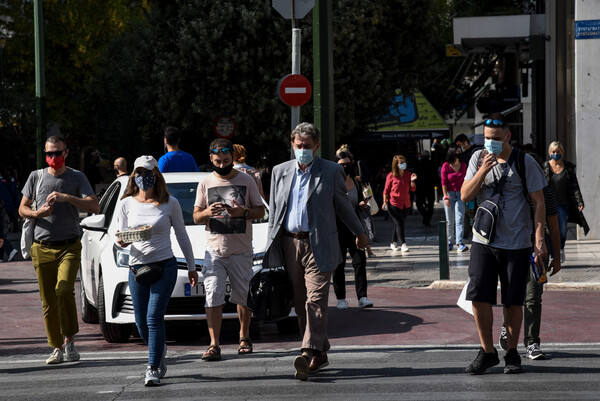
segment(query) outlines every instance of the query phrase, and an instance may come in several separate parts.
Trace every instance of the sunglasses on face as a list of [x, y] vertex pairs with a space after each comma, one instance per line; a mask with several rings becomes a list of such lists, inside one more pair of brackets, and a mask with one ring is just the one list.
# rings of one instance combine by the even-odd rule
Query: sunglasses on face
[[150, 170], [138, 170], [140, 171], [135, 171], [135, 176], [146, 176], [146, 177], [154, 175], [154, 172]]
[[214, 155], [223, 154], [229, 154], [231, 150], [230, 149], [229, 147], [226, 147], [222, 148], [215, 148], [210, 150], [210, 153]]
[[504, 122], [502, 120], [490, 119], [486, 119], [484, 123], [485, 126], [502, 127], [504, 126]]
[[350, 166], [352, 165], [351, 161], [350, 163], [339, 163], [340, 165], [344, 167]]
[[65, 151], [66, 150], [62, 150], [58, 151], [44, 151], [44, 155], [53, 158], [62, 156], [62, 155]]

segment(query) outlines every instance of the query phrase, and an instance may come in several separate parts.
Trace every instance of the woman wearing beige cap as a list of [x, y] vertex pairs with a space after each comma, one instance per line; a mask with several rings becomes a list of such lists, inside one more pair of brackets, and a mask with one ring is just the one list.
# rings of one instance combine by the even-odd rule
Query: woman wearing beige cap
[[[151, 156], [140, 156], [135, 161], [133, 172], [130, 177], [120, 208], [116, 213], [119, 230], [123, 231], [130, 227], [148, 225], [152, 226], [152, 236], [147, 240], [125, 244], [121, 239], [117, 240], [118, 245], [124, 247], [130, 245], [130, 265], [129, 286], [132, 298], [136, 323], [139, 333], [149, 348], [149, 359], [145, 379], [145, 386], [159, 385], [166, 372], [165, 358], [166, 354], [164, 314], [177, 279], [177, 263], [172, 251], [170, 237], [171, 227], [173, 228], [180, 247], [186, 259], [190, 284], [194, 287], [198, 280], [192, 248], [186, 231], [180, 204], [174, 197], [170, 196], [164, 179], [158, 168], [158, 162]], [[158, 280], [148, 284], [141, 284], [136, 281], [134, 271], [148, 264], [158, 264], [162, 266], [162, 274]]]

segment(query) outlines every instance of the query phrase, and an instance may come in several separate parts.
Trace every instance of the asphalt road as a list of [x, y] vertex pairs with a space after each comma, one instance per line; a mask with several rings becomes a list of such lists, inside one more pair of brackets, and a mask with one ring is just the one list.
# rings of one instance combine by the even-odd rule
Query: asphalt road
[[161, 387], [147, 388], [143, 386], [143, 373], [146, 354], [140, 351], [97, 352], [83, 353], [81, 362], [50, 366], [40, 364], [39, 358], [31, 356], [4, 361], [0, 370], [0, 400], [136, 400], [151, 399], [184, 400], [206, 399], [217, 400], [281, 400], [304, 399], [349, 400], [564, 400], [598, 400], [600, 396], [600, 352], [597, 347], [568, 345], [564, 346], [553, 346], [547, 350], [552, 358], [545, 361], [524, 361], [525, 374], [507, 375], [502, 373], [503, 362], [483, 376], [473, 376], [464, 373], [464, 367], [474, 356], [474, 350], [461, 347], [419, 347], [413, 346], [336, 347], [329, 353], [331, 365], [320, 373], [309, 377], [309, 382], [300, 382], [292, 378], [292, 363], [295, 353], [279, 349], [265, 350], [243, 357], [227, 352], [223, 361], [210, 363], [201, 361], [199, 351], [170, 352], [167, 361], [169, 369]]

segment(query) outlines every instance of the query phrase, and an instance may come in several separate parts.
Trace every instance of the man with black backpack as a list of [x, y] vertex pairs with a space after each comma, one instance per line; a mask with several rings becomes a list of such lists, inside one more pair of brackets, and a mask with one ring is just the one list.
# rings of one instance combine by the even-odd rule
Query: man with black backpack
[[530, 155], [521, 155], [510, 144], [511, 134], [509, 126], [503, 114], [495, 113], [484, 121], [485, 149], [476, 152], [472, 155], [461, 191], [461, 199], [466, 203], [476, 197], [482, 213], [477, 212], [469, 265], [469, 283], [466, 299], [472, 301], [475, 320], [481, 346], [478, 356], [466, 369], [467, 373], [482, 374], [489, 368], [500, 363], [494, 344], [492, 331], [493, 319], [492, 305], [497, 303], [497, 283], [499, 277], [501, 284], [501, 297], [507, 329], [507, 349], [504, 373], [521, 373], [521, 360], [517, 350], [518, 338], [523, 317], [523, 305], [532, 252], [530, 208], [515, 160], [522, 160], [526, 187], [534, 206], [534, 217], [535, 239], [533, 246], [535, 264], [541, 265], [547, 254], [544, 240], [545, 210], [542, 188], [547, 185], [542, 170]]

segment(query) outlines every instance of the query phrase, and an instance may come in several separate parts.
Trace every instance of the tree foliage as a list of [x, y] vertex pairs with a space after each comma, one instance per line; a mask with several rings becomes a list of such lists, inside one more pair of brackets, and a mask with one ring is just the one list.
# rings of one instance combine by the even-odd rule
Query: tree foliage
[[[160, 154], [162, 131], [166, 125], [177, 125], [185, 134], [181, 148], [193, 153], [199, 162], [203, 163], [206, 145], [213, 138], [212, 125], [217, 116], [226, 115], [232, 116], [238, 125], [234, 140], [245, 144], [250, 150], [250, 157], [285, 155], [289, 133], [289, 108], [278, 99], [276, 92], [277, 81], [291, 71], [291, 23], [280, 16], [271, 6], [271, 2], [241, 2], [233, 0], [222, 0], [218, 2], [180, 0], [176, 2], [154, 2], [143, 35], [139, 29], [129, 31], [115, 43], [96, 84], [94, 100], [102, 109], [94, 126], [113, 132], [119, 132], [118, 138], [133, 134], [140, 140], [139, 146]], [[411, 91], [440, 68], [437, 55], [444, 46], [436, 43], [441, 30], [448, 27], [446, 2], [441, 0], [384, 0], [376, 2], [342, 0], [333, 3], [335, 120], [337, 136], [359, 134], [378, 115], [384, 113], [396, 87]], [[312, 13], [298, 23], [302, 31], [302, 59], [301, 72], [312, 81]], [[302, 120], [313, 121], [311, 101], [302, 110]], [[131, 100], [128, 117], [116, 106], [124, 107]], [[133, 63], [125, 64], [118, 55], [125, 55]]]
[[[46, 121], [58, 125], [61, 130], [76, 146], [80, 143], [88, 144], [91, 139], [83, 128], [91, 112], [85, 106], [93, 79], [98, 73], [99, 61], [104, 54], [103, 49], [132, 23], [143, 17], [147, 8], [146, 1], [107, 0], [100, 2], [65, 0], [43, 0], [44, 53], [46, 100]], [[10, 119], [10, 127], [18, 126], [19, 141], [28, 145], [28, 155], [33, 155], [34, 133], [35, 125], [32, 121], [35, 107], [35, 80], [34, 7], [32, 1], [4, 0], [2, 6], [1, 30], [11, 33], [3, 53], [3, 80], [2, 85], [4, 96], [0, 108]], [[13, 140], [14, 130], [5, 127], [1, 134]]]

